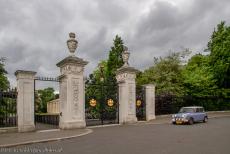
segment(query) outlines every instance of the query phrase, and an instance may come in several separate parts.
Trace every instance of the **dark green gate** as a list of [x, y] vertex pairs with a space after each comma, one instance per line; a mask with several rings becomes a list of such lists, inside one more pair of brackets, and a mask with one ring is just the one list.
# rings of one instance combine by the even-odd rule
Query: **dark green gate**
[[109, 85], [99, 84], [92, 84], [86, 83], [85, 88], [86, 86], [86, 95], [85, 100], [86, 98], [85, 109], [86, 125], [88, 126], [110, 124], [115, 124], [119, 122], [118, 115], [118, 111], [119, 107], [118, 104], [118, 100], [117, 85], [112, 85], [114, 86]]
[[146, 120], [146, 105], [145, 96], [145, 92], [144, 87], [141, 87], [137, 86], [136, 91], [136, 116], [138, 121], [142, 121]]

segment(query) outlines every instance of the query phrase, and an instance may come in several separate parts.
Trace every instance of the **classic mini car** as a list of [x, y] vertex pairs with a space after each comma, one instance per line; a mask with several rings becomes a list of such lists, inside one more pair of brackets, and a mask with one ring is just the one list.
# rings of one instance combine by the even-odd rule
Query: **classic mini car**
[[182, 107], [179, 112], [179, 113], [172, 115], [172, 124], [180, 124], [187, 123], [191, 125], [195, 122], [206, 122], [208, 121], [208, 117], [204, 110], [204, 108], [199, 106], [193, 106], [189, 107]]

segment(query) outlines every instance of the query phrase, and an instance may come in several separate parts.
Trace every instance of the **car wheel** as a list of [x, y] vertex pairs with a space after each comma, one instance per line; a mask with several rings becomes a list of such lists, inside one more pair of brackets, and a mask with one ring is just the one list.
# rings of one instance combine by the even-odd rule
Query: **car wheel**
[[172, 122], [173, 125], [177, 124], [175, 123], [177, 122]]
[[203, 121], [204, 123], [208, 122], [208, 118], [206, 117], [205, 116]]
[[193, 118], [190, 118], [188, 122], [190, 126], [191, 125], [194, 123]]

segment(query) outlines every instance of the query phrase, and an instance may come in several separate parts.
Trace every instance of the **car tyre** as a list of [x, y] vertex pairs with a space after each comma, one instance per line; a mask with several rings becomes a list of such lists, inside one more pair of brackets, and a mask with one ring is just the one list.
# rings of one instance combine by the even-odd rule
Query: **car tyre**
[[188, 125], [193, 125], [194, 123], [193, 118], [190, 118], [188, 122], [190, 124]]
[[204, 123], [208, 122], [208, 118], [209, 117], [205, 116], [203, 121]]
[[175, 123], [177, 122], [172, 122], [173, 125], [177, 124]]

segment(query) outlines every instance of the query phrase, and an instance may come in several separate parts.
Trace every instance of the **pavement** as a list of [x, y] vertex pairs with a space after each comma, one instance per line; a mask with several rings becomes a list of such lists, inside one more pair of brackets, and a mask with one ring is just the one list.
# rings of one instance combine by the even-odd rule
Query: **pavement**
[[82, 129], [64, 130], [56, 129], [52, 129], [50, 130], [38, 131], [34, 132], [22, 133], [10, 133], [0, 134], [0, 148], [17, 146], [22, 145], [38, 143], [45, 142], [56, 141], [60, 140], [73, 138], [78, 137], [92, 133], [92, 130], [90, 129]]
[[[62, 130], [58, 129], [43, 130], [39, 130], [35, 132], [21, 133], [8, 133], [0, 134], [0, 148], [12, 147], [17, 146], [30, 144], [48, 142], [74, 138], [86, 135], [92, 133], [94, 129], [101, 129], [97, 127], [115, 127], [119, 125], [102, 125], [104, 126], [89, 127], [85, 129]], [[159, 124], [169, 124], [171, 121], [171, 115], [164, 115], [160, 116], [157, 116], [156, 119], [151, 121], [147, 122], [142, 121], [131, 125], [130, 126], [134, 125], [138, 125]], [[208, 115], [210, 119], [221, 117], [229, 117], [230, 115], [230, 111], [225, 112], [219, 111], [221, 112], [209, 112]]]

